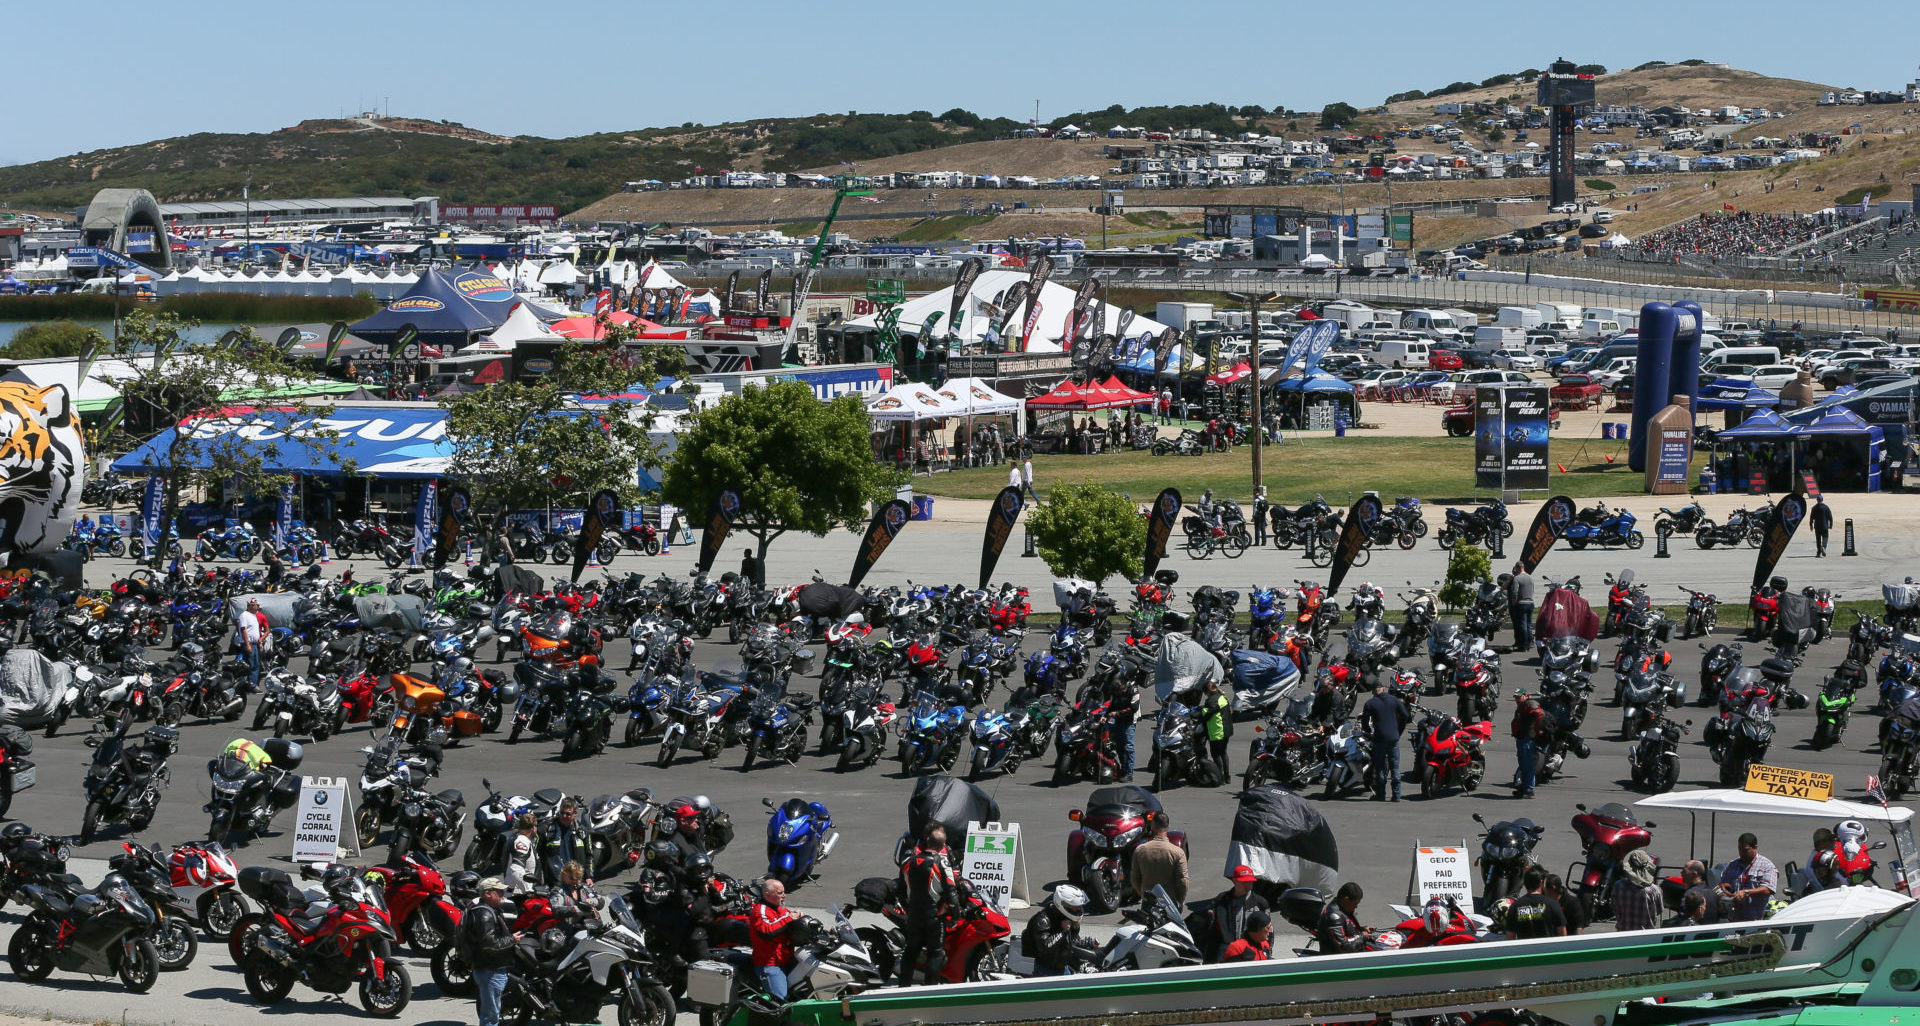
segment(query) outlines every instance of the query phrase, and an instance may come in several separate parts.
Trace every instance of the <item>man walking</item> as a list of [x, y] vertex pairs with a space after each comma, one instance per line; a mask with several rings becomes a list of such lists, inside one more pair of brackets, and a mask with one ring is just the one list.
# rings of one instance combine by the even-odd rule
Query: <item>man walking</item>
[[1177, 907], [1184, 910], [1189, 886], [1189, 871], [1187, 853], [1168, 837], [1170, 818], [1163, 810], [1149, 813], [1150, 838], [1135, 850], [1128, 882], [1142, 899], [1156, 886], [1161, 887]]
[[1023, 457], [1020, 468], [1021, 485], [1029, 501], [1037, 504], [1039, 499], [1034, 489], [1034, 475], [1031, 455], [1029, 454]]
[[499, 910], [506, 893], [506, 884], [500, 877], [489, 877], [480, 884], [481, 901], [462, 916], [458, 941], [460, 952], [470, 966], [477, 1000], [479, 1026], [498, 1026], [500, 1019], [500, 1004], [508, 979], [515, 944], [519, 936], [509, 931]]
[[928, 826], [919, 845], [901, 866], [900, 873], [904, 891], [905, 917], [903, 946], [898, 971], [898, 985], [911, 986], [913, 970], [923, 956], [922, 982], [928, 986], [936, 983], [945, 962], [944, 939], [944, 910], [951, 905], [954, 882], [950, 868], [945, 828], [937, 823]]
[[1833, 522], [1832, 509], [1825, 503], [1824, 496], [1819, 496], [1811, 513], [1811, 518], [1816, 546], [1816, 558], [1824, 558]]
[[1398, 802], [1401, 797], [1401, 779], [1398, 743], [1411, 717], [1411, 710], [1403, 699], [1393, 694], [1383, 684], [1376, 687], [1373, 697], [1363, 706], [1361, 724], [1372, 742], [1373, 801], [1386, 801], [1387, 784], [1391, 782], [1391, 801]]
[[1205, 692], [1201, 702], [1201, 714], [1207, 735], [1210, 757], [1217, 767], [1223, 783], [1231, 778], [1228, 757], [1228, 747], [1232, 725], [1231, 700], [1223, 693], [1219, 678], [1209, 678], [1205, 685]]
[[1508, 586], [1509, 610], [1514, 630], [1516, 651], [1523, 652], [1532, 647], [1532, 634], [1535, 605], [1533, 580], [1522, 564], [1515, 564]]

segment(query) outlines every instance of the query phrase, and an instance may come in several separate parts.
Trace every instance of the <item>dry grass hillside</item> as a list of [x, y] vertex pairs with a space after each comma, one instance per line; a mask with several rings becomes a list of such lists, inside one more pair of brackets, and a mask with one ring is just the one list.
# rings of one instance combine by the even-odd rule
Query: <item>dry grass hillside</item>
[[[1733, 105], [1791, 111], [1813, 106], [1822, 92], [1834, 88], [1816, 83], [1772, 77], [1753, 72], [1712, 65], [1685, 66], [1671, 65], [1639, 71], [1619, 71], [1600, 76], [1596, 82], [1597, 101], [1604, 104], [1638, 105], [1650, 108], [1665, 105], [1682, 105], [1694, 108]], [[1435, 120], [1434, 107], [1443, 102], [1495, 102], [1514, 95], [1521, 106], [1535, 102], [1533, 85], [1514, 83], [1388, 105], [1389, 114], [1396, 119]]]
[[[1103, 139], [1084, 139], [1018, 138], [965, 143], [928, 151], [861, 162], [858, 166], [859, 173], [876, 174], [900, 171], [963, 171], [976, 174], [1026, 175], [1041, 178], [1051, 178], [1082, 174], [1105, 174], [1117, 162], [1100, 154], [1110, 141]], [[835, 166], [812, 169], [818, 173], [833, 174], [845, 169]], [[1118, 140], [1133, 145], [1141, 145], [1140, 141]]]

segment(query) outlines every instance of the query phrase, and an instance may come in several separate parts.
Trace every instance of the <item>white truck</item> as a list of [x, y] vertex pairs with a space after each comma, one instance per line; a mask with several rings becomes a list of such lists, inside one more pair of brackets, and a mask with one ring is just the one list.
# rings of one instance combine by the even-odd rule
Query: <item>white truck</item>
[[1190, 330], [1195, 322], [1214, 319], [1212, 304], [1183, 302], [1160, 302], [1156, 304], [1154, 319], [1165, 325], [1183, 330]]
[[1378, 311], [1358, 303], [1343, 300], [1328, 303], [1321, 309], [1320, 316], [1341, 323], [1348, 332], [1362, 330], [1362, 325], [1371, 325], [1379, 321], [1392, 320], [1382, 311]]
[[1462, 309], [1454, 308], [1445, 308], [1442, 312], [1448, 315], [1452, 320], [1456, 329], [1464, 335], [1470, 334], [1480, 323], [1480, 316]]
[[1546, 322], [1561, 321], [1577, 326], [1582, 318], [1582, 308], [1575, 304], [1541, 302], [1534, 305], [1534, 309], [1538, 312], [1543, 326]]
[[1497, 309], [1493, 319], [1494, 325], [1515, 327], [1523, 329], [1536, 328], [1546, 319], [1538, 309], [1527, 307], [1505, 306]]
[[1420, 309], [1412, 309], [1402, 312], [1400, 327], [1404, 330], [1419, 331], [1437, 339], [1458, 339], [1460, 335], [1459, 328], [1449, 314], [1442, 310]]
[[1503, 349], [1521, 349], [1525, 347], [1527, 339], [1526, 330], [1521, 327], [1499, 324], [1478, 326], [1473, 330], [1473, 349], [1489, 353]]

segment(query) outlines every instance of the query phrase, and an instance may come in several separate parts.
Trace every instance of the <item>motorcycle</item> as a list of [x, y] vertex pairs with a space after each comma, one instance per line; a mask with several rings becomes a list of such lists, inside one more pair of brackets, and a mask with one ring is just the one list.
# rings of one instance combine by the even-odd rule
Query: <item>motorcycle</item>
[[458, 789], [445, 789], [433, 794], [416, 787], [399, 793], [387, 858], [388, 865], [398, 865], [410, 852], [421, 851], [436, 859], [450, 859], [457, 850], [465, 829], [464, 815], [465, 797]]
[[587, 867], [591, 876], [597, 879], [609, 877], [636, 860], [643, 849], [661, 808], [648, 788], [636, 788], [619, 795], [600, 794], [587, 803], [586, 822], [591, 865]]
[[1486, 828], [1481, 835], [1481, 855], [1476, 861], [1482, 876], [1483, 908], [1490, 908], [1503, 899], [1523, 893], [1522, 878], [1526, 869], [1535, 864], [1533, 852], [1545, 829], [1524, 818], [1496, 822], [1489, 827], [1479, 813], [1473, 813], [1473, 820]]
[[975, 716], [971, 728], [973, 746], [968, 777], [970, 781], [979, 782], [990, 770], [999, 769], [1009, 776], [1016, 773], [1026, 753], [1024, 746], [1019, 743], [1019, 736], [1027, 715], [1023, 709], [996, 710], [982, 709]]
[[1695, 590], [1680, 584], [1679, 589], [1688, 594], [1688, 601], [1682, 629], [1682, 638], [1686, 639], [1699, 635], [1711, 635], [1717, 626], [1719, 601], [1715, 595]]
[[1740, 643], [1721, 643], [1710, 647], [1702, 645], [1703, 654], [1700, 672], [1700, 693], [1697, 702], [1703, 706], [1712, 705], [1720, 701], [1725, 687], [1742, 669], [1743, 649]]
[[612, 734], [614, 703], [609, 697], [617, 688], [617, 680], [591, 666], [584, 666], [568, 676], [573, 680], [573, 690], [566, 699], [563, 716], [556, 716], [550, 730], [558, 731], [564, 718], [564, 730], [561, 757], [564, 761], [596, 755], [604, 750]]
[[203, 531], [196, 538], [195, 559], [203, 561], [213, 559], [232, 559], [241, 563], [249, 562], [258, 552], [259, 542], [250, 526], [241, 522], [228, 521], [222, 528]]
[[1656, 711], [1638, 734], [1639, 741], [1628, 753], [1632, 784], [1657, 794], [1671, 790], [1678, 778], [1679, 766], [1678, 750], [1681, 738], [1690, 733], [1691, 721], [1678, 723]]
[[100, 826], [124, 822], [136, 832], [146, 829], [155, 814], [161, 793], [170, 785], [171, 775], [166, 761], [179, 750], [179, 732], [173, 728], [156, 726], [148, 728], [140, 737], [140, 745], [127, 744], [128, 721], [123, 719], [110, 735], [88, 737], [86, 744], [95, 750], [83, 784], [85, 804], [79, 838], [81, 844], [91, 844]]
[[795, 965], [787, 971], [787, 1001], [773, 999], [748, 961], [735, 955], [705, 960], [687, 967], [686, 995], [689, 1005], [699, 1012], [702, 1026], [721, 1026], [734, 1020], [742, 1008], [763, 1017], [781, 1016], [787, 1003], [808, 999], [831, 1000], [885, 984], [894, 978], [890, 964], [883, 969], [870, 951], [870, 942], [883, 933], [875, 926], [857, 931], [847, 917], [847, 907], [833, 908], [834, 928], [827, 930], [811, 917], [802, 917], [791, 935], [795, 950]]
[[1356, 788], [1369, 786], [1372, 760], [1372, 742], [1360, 728], [1358, 719], [1349, 719], [1328, 734], [1324, 743], [1326, 772], [1323, 785], [1323, 797], [1330, 798], [1342, 795]]
[[1630, 741], [1663, 715], [1667, 708], [1685, 705], [1685, 685], [1666, 672], [1652, 667], [1629, 674], [1622, 691], [1621, 740]]
[[1570, 866], [1565, 879], [1578, 882], [1577, 893], [1592, 921], [1599, 922], [1612, 917], [1610, 890], [1629, 852], [1647, 847], [1651, 842], [1651, 831], [1657, 826], [1650, 822], [1641, 825], [1631, 808], [1617, 803], [1605, 803], [1590, 811], [1584, 803], [1576, 803], [1572, 826], [1585, 853], [1584, 861]]
[[1401, 598], [1407, 603], [1403, 621], [1394, 640], [1399, 660], [1410, 658], [1430, 637], [1437, 621], [1437, 594], [1432, 588], [1414, 588], [1410, 596], [1406, 593], [1401, 593]]
[[505, 794], [496, 789], [489, 779], [483, 777], [482, 783], [489, 795], [475, 806], [473, 821], [474, 831], [463, 858], [463, 868], [472, 871], [503, 868], [508, 860], [517, 816], [531, 811], [542, 820], [550, 817], [564, 799], [564, 793], [558, 789], [548, 788], [534, 792], [532, 797]]
[[551, 951], [545, 939], [525, 941], [516, 948], [516, 964], [501, 999], [502, 1021], [551, 1020], [566, 1022], [594, 1022], [609, 999], [614, 1000], [619, 1026], [670, 1023], [676, 1011], [672, 993], [656, 978], [642, 929], [625, 898], [616, 896], [608, 905], [609, 923], [591, 922], [554, 946], [563, 950]]
[[210, 939], [223, 940], [230, 936], [239, 919], [251, 911], [246, 899], [238, 890], [238, 867], [233, 857], [221, 845], [189, 842], [174, 847], [166, 858], [170, 882], [176, 894], [189, 899], [195, 911], [197, 920]]
[[1121, 774], [1121, 766], [1110, 709], [1105, 701], [1094, 695], [1089, 695], [1071, 707], [1061, 720], [1056, 740], [1056, 756], [1052, 780], [1056, 788], [1078, 778], [1101, 784], [1113, 783]]
[[313, 737], [315, 741], [323, 741], [345, 729], [347, 714], [338, 683], [325, 677], [305, 678], [278, 669], [264, 676], [261, 698], [255, 710], [253, 729], [261, 732], [271, 727], [272, 736], [300, 735]]
[[203, 809], [210, 814], [208, 841], [221, 841], [233, 833], [245, 838], [264, 832], [277, 812], [296, 805], [301, 789], [301, 779], [296, 772], [303, 758], [302, 746], [279, 738], [269, 738], [261, 746], [271, 761], [256, 770], [236, 755], [226, 753], [208, 762], [211, 797]]
[[1511, 537], [1513, 526], [1504, 503], [1497, 500], [1491, 500], [1469, 511], [1449, 507], [1445, 511], [1445, 524], [1435, 536], [1442, 550], [1451, 550], [1458, 544], [1470, 544], [1492, 549], [1496, 535], [1502, 538]]
[[1629, 620], [1651, 606], [1643, 586], [1634, 585], [1634, 570], [1628, 569], [1620, 572], [1618, 576], [1607, 574], [1604, 579], [1609, 586], [1606, 613], [1602, 620], [1600, 632], [1603, 637], [1621, 633]]
[[1243, 776], [1243, 790], [1250, 790], [1269, 780], [1294, 790], [1310, 783], [1318, 771], [1320, 745], [1324, 729], [1308, 719], [1313, 697], [1302, 697], [1289, 703], [1284, 711], [1271, 715], [1266, 722], [1255, 727]]
[[898, 755], [904, 773], [917, 775], [932, 771], [945, 772], [955, 765], [966, 730], [966, 708], [964, 704], [923, 692], [917, 694], [900, 738]]
[[1735, 511], [1724, 524], [1716, 525], [1709, 519], [1693, 531], [1697, 546], [1704, 550], [1718, 546], [1732, 548], [1740, 545], [1744, 542], [1747, 546], [1757, 548], [1766, 535], [1764, 529], [1756, 523], [1746, 511]]
[[1815, 700], [1816, 724], [1810, 743], [1816, 750], [1826, 749], [1838, 743], [1845, 731], [1858, 691], [1866, 686], [1865, 667], [1849, 658], [1841, 663], [1827, 679]]
[[[293, 919], [293, 909], [277, 910], [271, 926], [262, 926], [243, 948], [242, 971], [248, 992], [262, 1005], [273, 1005], [285, 1000], [296, 983], [303, 982], [321, 993], [340, 994], [357, 985], [360, 1004], [369, 1014], [383, 1018], [398, 1018], [410, 1001], [412, 986], [406, 967], [391, 955], [391, 943], [397, 938], [378, 888], [361, 887], [350, 892], [338, 884], [329, 890], [334, 903], [317, 917]], [[294, 890], [283, 872], [267, 870], [284, 882], [284, 891]], [[257, 868], [243, 872], [243, 887], [250, 878]]]
[[1421, 762], [1419, 777], [1422, 798], [1435, 799], [1444, 788], [1459, 787], [1469, 794], [1477, 789], [1485, 775], [1486, 761], [1482, 749], [1492, 737], [1493, 724], [1488, 719], [1465, 724], [1453, 716], [1428, 717], [1431, 725], [1420, 734]]
[[868, 684], [855, 689], [849, 694], [839, 715], [835, 734], [838, 738], [839, 752], [835, 770], [842, 773], [874, 764], [885, 754], [890, 734], [897, 719], [897, 708], [882, 692], [878, 684]]
[[1784, 577], [1774, 576], [1765, 584], [1753, 590], [1750, 600], [1750, 608], [1752, 615], [1752, 626], [1750, 632], [1750, 640], [1760, 641], [1770, 637], [1778, 627], [1779, 619], [1780, 596], [1787, 591], [1788, 583]]
[[779, 880], [791, 890], [815, 878], [817, 866], [829, 857], [839, 840], [839, 833], [833, 830], [833, 819], [826, 806], [816, 800], [811, 802], [795, 797], [776, 807], [770, 799], [762, 799], [762, 805], [771, 812], [767, 830], [768, 877]]
[[1207, 748], [1206, 736], [1196, 710], [1174, 700], [1169, 700], [1156, 714], [1156, 727], [1153, 738], [1153, 791], [1160, 794], [1183, 781], [1203, 787], [1214, 787], [1224, 783], [1218, 763], [1212, 759]]
[[1644, 533], [1635, 528], [1636, 518], [1632, 513], [1623, 509], [1615, 513], [1607, 510], [1602, 502], [1597, 508], [1602, 515], [1592, 517], [1593, 509], [1581, 512], [1567, 528], [1563, 536], [1569, 547], [1577, 551], [1592, 544], [1607, 548], [1623, 545], [1632, 551], [1644, 546]]
[[[1147, 821], [1150, 814], [1164, 810], [1156, 795], [1134, 786], [1100, 787], [1091, 794], [1085, 810], [1071, 809], [1067, 819], [1079, 825], [1068, 836], [1067, 879], [1079, 884], [1089, 896], [1089, 912], [1098, 915], [1113, 911], [1134, 898], [1129, 882], [1132, 853], [1148, 838]], [[1168, 839], [1186, 851], [1186, 833], [1179, 830], [1168, 831]]]
[[400, 937], [404, 937], [416, 955], [428, 957], [452, 945], [456, 937], [462, 909], [449, 894], [448, 883], [436, 864], [424, 854], [415, 852], [397, 859], [389, 858], [387, 864], [364, 870], [367, 880], [378, 882], [389, 913], [388, 918]]
[[1835, 616], [1835, 602], [1841, 597], [1827, 588], [1817, 588], [1810, 587], [1802, 587], [1802, 594], [1806, 599], [1812, 616], [1813, 644], [1823, 642], [1832, 636], [1833, 624]]
[[1764, 760], [1775, 731], [1772, 702], [1762, 694], [1747, 700], [1741, 709], [1724, 714], [1709, 725], [1706, 738], [1712, 757], [1719, 768], [1719, 779], [1722, 787], [1737, 788], [1746, 782], [1750, 765]]
[[360, 782], [360, 805], [356, 815], [356, 830], [361, 849], [371, 847], [376, 841], [381, 827], [396, 821], [405, 795], [438, 773], [441, 759], [437, 746], [417, 746], [403, 750], [399, 738], [389, 737], [361, 751], [366, 755]]
[[[943, 920], [942, 951], [945, 957], [938, 978], [945, 983], [977, 982], [1010, 977], [1007, 963], [1011, 922], [980, 895], [971, 883], [963, 879], [957, 883], [952, 913]], [[886, 979], [899, 975], [898, 959], [904, 954], [906, 913], [900, 901], [897, 881], [891, 881], [886, 900], [877, 906], [870, 900], [859, 903], [863, 909], [880, 912], [893, 926], [884, 930], [876, 926], [860, 927], [857, 933]], [[924, 965], [916, 965], [907, 974], [910, 978], [920, 975]]]
[[18, 895], [31, 910], [8, 941], [8, 962], [17, 979], [32, 982], [47, 979], [56, 969], [93, 976], [118, 976], [127, 993], [144, 994], [154, 986], [161, 971], [161, 959], [152, 938], [157, 916], [146, 901], [121, 872], [109, 872], [99, 886], [68, 898], [49, 884], [26, 884]]
[[1697, 502], [1693, 502], [1676, 511], [1661, 506], [1656, 517], [1655, 531], [1658, 536], [1669, 537], [1675, 534], [1692, 534], [1699, 530], [1712, 528], [1715, 524], [1707, 515], [1705, 509]]
[[753, 703], [747, 719], [749, 732], [744, 741], [744, 755], [741, 767], [743, 772], [751, 769], [758, 757], [765, 756], [793, 764], [804, 754], [813, 720], [812, 695], [793, 694], [781, 700], [764, 694]]

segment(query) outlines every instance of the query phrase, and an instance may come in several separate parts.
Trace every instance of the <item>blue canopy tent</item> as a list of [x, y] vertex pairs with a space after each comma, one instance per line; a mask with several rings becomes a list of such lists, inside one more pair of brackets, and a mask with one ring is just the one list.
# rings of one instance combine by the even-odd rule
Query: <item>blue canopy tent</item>
[[1763, 490], [1770, 492], [1791, 490], [1794, 470], [1794, 428], [1773, 409], [1761, 408], [1738, 426], [1721, 431], [1714, 436], [1711, 462], [1721, 491], [1749, 491], [1753, 473], [1764, 473]]
[[1727, 428], [1735, 428], [1742, 424], [1753, 411], [1779, 406], [1780, 398], [1777, 394], [1755, 386], [1749, 381], [1738, 379], [1717, 379], [1700, 389], [1694, 404], [1695, 413], [1725, 412]]
[[511, 312], [517, 297], [511, 287], [488, 270], [445, 272], [436, 269], [425, 272], [413, 288], [381, 311], [350, 326], [353, 335], [379, 346], [391, 346], [404, 326], [412, 325], [418, 333], [420, 344], [456, 348], [465, 345], [500, 326]]
[[[344, 475], [342, 464], [350, 460], [359, 475], [399, 479], [433, 479], [445, 473], [453, 449], [446, 437], [446, 412], [436, 408], [410, 408], [385, 405], [337, 406], [329, 417], [313, 418], [288, 410], [236, 410], [223, 417], [201, 421], [185, 429], [205, 442], [198, 457], [188, 460], [203, 469], [212, 463], [204, 450], [220, 445], [222, 439], [273, 447], [264, 460], [265, 472], [327, 477]], [[113, 469], [124, 474], [164, 471], [171, 467], [166, 455], [180, 428], [171, 428], [116, 460]], [[319, 432], [334, 432], [332, 439]]]
[[1880, 471], [1884, 448], [1884, 433], [1880, 427], [1869, 424], [1857, 413], [1835, 405], [1810, 424], [1796, 426], [1793, 431], [1799, 444], [1801, 462], [1814, 476], [1822, 490], [1843, 491], [1878, 491], [1882, 488]]
[[1303, 427], [1307, 421], [1307, 411], [1313, 406], [1329, 404], [1345, 411], [1348, 420], [1357, 424], [1359, 418], [1357, 397], [1352, 384], [1330, 374], [1317, 372], [1309, 376], [1288, 378], [1273, 386], [1283, 410], [1283, 423], [1289, 423], [1296, 427]]

